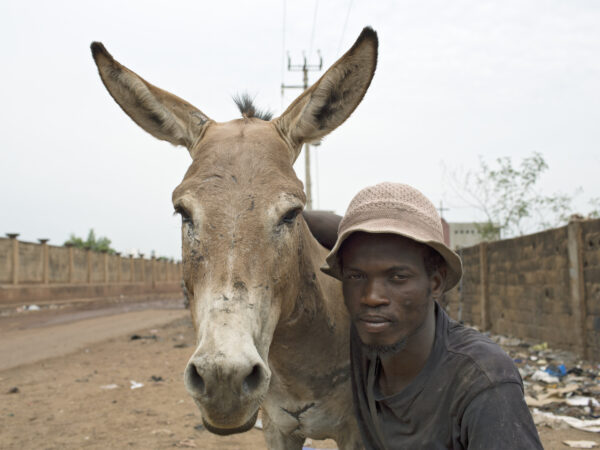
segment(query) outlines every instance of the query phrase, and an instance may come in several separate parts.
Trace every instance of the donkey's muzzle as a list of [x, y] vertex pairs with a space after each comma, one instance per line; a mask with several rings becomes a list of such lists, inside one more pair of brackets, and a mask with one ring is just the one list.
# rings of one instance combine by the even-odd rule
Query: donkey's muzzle
[[247, 431], [254, 427], [258, 416], [258, 409], [255, 413], [246, 423], [239, 427], [233, 428], [219, 428], [214, 426], [206, 421], [206, 419], [203, 419], [203, 424], [206, 429], [210, 432], [218, 435], [225, 436], [233, 434], [242, 433]]
[[189, 362], [184, 373], [186, 388], [191, 395], [196, 398], [202, 398], [219, 391], [226, 383], [235, 392], [239, 392], [241, 396], [252, 396], [264, 383], [268, 377], [262, 365], [257, 363], [251, 366], [247, 365], [243, 367], [207, 367], [201, 363]]
[[188, 363], [184, 373], [184, 380], [187, 391], [194, 398], [202, 413], [206, 428], [218, 434], [229, 434], [245, 431], [253, 426], [256, 419], [255, 415], [268, 388], [270, 380], [270, 372], [257, 354], [252, 357], [241, 355], [225, 357], [220, 351], [214, 356], [196, 353]]

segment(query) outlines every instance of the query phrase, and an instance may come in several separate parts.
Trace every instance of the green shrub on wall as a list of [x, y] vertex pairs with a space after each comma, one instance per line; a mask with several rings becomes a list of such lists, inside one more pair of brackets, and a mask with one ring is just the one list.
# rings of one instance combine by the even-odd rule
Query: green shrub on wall
[[77, 248], [86, 249], [90, 249], [94, 251], [101, 252], [105, 251], [110, 254], [114, 254], [115, 250], [110, 247], [111, 240], [106, 237], [96, 237], [94, 230], [90, 228], [86, 241], [72, 233], [67, 241], [65, 241], [64, 245], [71, 245]]

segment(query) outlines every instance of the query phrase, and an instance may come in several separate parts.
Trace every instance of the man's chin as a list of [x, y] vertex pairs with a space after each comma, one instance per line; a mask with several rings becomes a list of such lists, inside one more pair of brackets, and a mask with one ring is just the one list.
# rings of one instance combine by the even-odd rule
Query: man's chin
[[402, 352], [406, 346], [407, 342], [407, 338], [405, 337], [393, 343], [389, 344], [382, 344], [370, 342], [371, 343], [366, 343], [361, 340], [361, 344], [363, 348], [367, 353], [383, 355], [388, 354], [396, 354]]
[[210, 432], [215, 434], [224, 436], [233, 434], [242, 433], [247, 431], [254, 427], [258, 416], [258, 409], [246, 423], [238, 427], [230, 428], [221, 428], [213, 425], [209, 423], [203, 418], [203, 424], [206, 429]]

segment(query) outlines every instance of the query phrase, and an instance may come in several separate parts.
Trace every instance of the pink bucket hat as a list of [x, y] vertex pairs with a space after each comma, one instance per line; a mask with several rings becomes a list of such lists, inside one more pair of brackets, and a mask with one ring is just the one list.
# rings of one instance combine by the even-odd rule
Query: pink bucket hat
[[462, 276], [462, 264], [459, 256], [445, 245], [441, 220], [434, 205], [420, 191], [406, 184], [385, 182], [361, 190], [352, 200], [338, 228], [338, 238], [333, 248], [326, 259], [326, 265], [321, 268], [323, 272], [338, 279], [342, 279], [340, 259], [338, 253], [343, 243], [352, 233], [357, 232], [397, 234], [429, 246], [437, 251], [445, 260], [447, 267], [445, 292], [456, 285]]

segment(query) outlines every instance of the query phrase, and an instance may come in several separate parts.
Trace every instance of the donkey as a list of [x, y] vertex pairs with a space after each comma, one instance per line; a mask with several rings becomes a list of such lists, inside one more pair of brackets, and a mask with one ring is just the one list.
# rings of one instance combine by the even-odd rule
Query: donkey
[[150, 84], [114, 59], [100, 42], [90, 45], [101, 79], [112, 97], [134, 122], [157, 138], [188, 148], [193, 162], [172, 196], [174, 207], [182, 218], [182, 251], [184, 284], [189, 294], [197, 344], [183, 375], [186, 389], [199, 407], [204, 425], [211, 432], [223, 435], [243, 432], [253, 427], [261, 407], [265, 438], [269, 449], [301, 449], [306, 437], [336, 440], [341, 449], [363, 448], [352, 408], [349, 362], [349, 322], [339, 282], [319, 272], [327, 251], [312, 235], [301, 213], [306, 200], [302, 185], [292, 167], [304, 143], [318, 141], [347, 119], [365, 95], [376, 69], [378, 41], [376, 33], [367, 26], [350, 49], [315, 84], [296, 99], [279, 118], [263, 121], [249, 102], [241, 101], [242, 118], [219, 124], [186, 101]]

